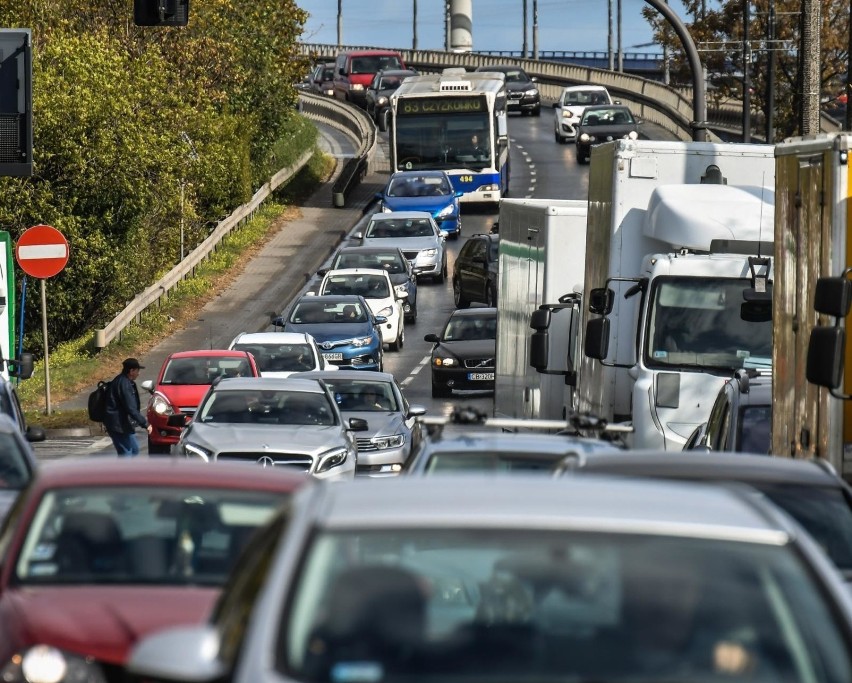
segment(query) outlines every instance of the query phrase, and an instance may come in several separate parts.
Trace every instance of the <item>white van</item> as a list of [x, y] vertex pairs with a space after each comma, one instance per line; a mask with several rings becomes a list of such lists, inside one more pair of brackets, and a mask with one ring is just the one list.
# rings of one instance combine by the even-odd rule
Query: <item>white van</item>
[[585, 108], [590, 105], [605, 104], [615, 104], [605, 86], [586, 84], [566, 87], [558, 100], [554, 103], [555, 125], [554, 130], [556, 143], [562, 143], [575, 140], [577, 135], [576, 128]]

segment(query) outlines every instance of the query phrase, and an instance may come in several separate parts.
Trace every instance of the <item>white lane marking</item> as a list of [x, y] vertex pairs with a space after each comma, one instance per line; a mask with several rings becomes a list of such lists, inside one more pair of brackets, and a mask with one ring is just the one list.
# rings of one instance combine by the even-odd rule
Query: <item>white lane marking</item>
[[88, 446], [89, 449], [94, 449], [103, 448], [108, 446], [112, 444], [112, 438], [108, 437], [103, 437]]
[[[523, 150], [524, 148], [523, 146], [519, 144], [515, 144], [515, 145], [518, 149]], [[514, 143], [514, 138], [513, 141]]]
[[411, 383], [418, 373], [430, 362], [431, 358], [431, 354], [424, 357], [418, 364], [410, 373], [409, 376], [404, 379], [399, 383], [403, 386]]

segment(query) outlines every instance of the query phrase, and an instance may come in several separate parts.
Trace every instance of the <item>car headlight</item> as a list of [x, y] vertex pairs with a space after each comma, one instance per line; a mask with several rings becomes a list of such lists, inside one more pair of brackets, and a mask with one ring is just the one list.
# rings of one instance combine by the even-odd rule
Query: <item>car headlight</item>
[[394, 310], [393, 306], [388, 306], [379, 310], [376, 315], [381, 316], [389, 317], [393, 315]]
[[396, 435], [375, 437], [371, 438], [371, 443], [379, 450], [394, 448], [399, 448], [405, 444], [405, 434], [394, 434]]
[[150, 400], [149, 404], [149, 408], [159, 415], [171, 415], [175, 414], [175, 410], [166, 397], [161, 394], [154, 394]]
[[590, 135], [586, 133], [582, 133], [579, 137], [580, 142], [587, 142], [591, 140], [592, 139]]
[[377, 105], [383, 105], [387, 104], [388, 100], [388, 98], [384, 96], [380, 96], [377, 101]]
[[423, 257], [432, 257], [436, 256], [437, 252], [437, 248], [430, 248], [432, 249], [428, 249], [421, 251], [419, 255]]
[[537, 88], [531, 88], [527, 90], [526, 89], [525, 94], [530, 95], [535, 95], [539, 94]]
[[189, 457], [195, 457], [199, 458], [205, 462], [209, 462], [212, 451], [198, 445], [190, 443], [184, 443], [183, 448], [184, 454]]
[[401, 284], [394, 287], [395, 292], [397, 297], [406, 297], [409, 292], [409, 281]]
[[439, 218], [454, 214], [455, 206], [453, 202], [440, 210], [434, 214], [434, 218]]
[[485, 184], [487, 185], [482, 185], [478, 187], [478, 191], [499, 191], [499, 185], [495, 184]]
[[632, 131], [626, 135], [625, 138], [626, 139], [636, 140], [638, 138], [638, 134], [636, 131]]
[[567, 109], [562, 109], [562, 114], [563, 118], [572, 118], [574, 114], [573, 113], [572, 111]]
[[437, 357], [433, 358], [433, 365], [440, 367], [447, 367], [459, 364], [458, 363], [457, 359], [450, 357]]
[[366, 337], [356, 338], [351, 340], [351, 344], [356, 347], [362, 347], [370, 344], [373, 340], [373, 336], [368, 336]]
[[364, 86], [365, 85], [361, 84], [354, 83], [349, 85], [349, 89], [352, 90], [356, 91], [360, 91], [364, 90]]
[[16, 653], [0, 671], [0, 679], [6, 683], [62, 683], [105, 683], [105, 678], [99, 665], [88, 659], [70, 654], [66, 654], [54, 647], [42, 644], [31, 647], [24, 654]]
[[346, 462], [347, 452], [346, 448], [334, 448], [320, 455], [320, 463], [317, 469], [317, 473], [325, 472]]

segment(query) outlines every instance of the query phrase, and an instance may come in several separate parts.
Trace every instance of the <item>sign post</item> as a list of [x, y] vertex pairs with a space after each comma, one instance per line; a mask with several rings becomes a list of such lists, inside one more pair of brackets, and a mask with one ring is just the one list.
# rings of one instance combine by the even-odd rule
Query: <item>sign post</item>
[[27, 229], [18, 240], [16, 247], [16, 259], [20, 267], [27, 275], [40, 279], [40, 285], [44, 350], [46, 412], [49, 416], [52, 412], [50, 390], [48, 341], [45, 279], [52, 277], [62, 271], [68, 262], [69, 248], [67, 240], [61, 232], [49, 225], [39, 225]]

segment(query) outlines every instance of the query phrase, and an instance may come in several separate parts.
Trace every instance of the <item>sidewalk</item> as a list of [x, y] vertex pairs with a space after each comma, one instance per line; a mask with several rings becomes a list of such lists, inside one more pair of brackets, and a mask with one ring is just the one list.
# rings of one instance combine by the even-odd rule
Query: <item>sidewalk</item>
[[[208, 348], [226, 348], [238, 333], [263, 331], [270, 325], [270, 313], [279, 314], [287, 302], [300, 292], [308, 280], [336, 248], [342, 238], [362, 216], [364, 211], [387, 181], [387, 158], [379, 151], [376, 168], [355, 188], [347, 199], [345, 208], [332, 208], [332, 185], [343, 165], [339, 162], [332, 177], [318, 189], [301, 208], [301, 217], [282, 224], [278, 232], [250, 262], [230, 286], [201, 309], [193, 322], [163, 340], [139, 358], [144, 367], [136, 384], [155, 378], [168, 355], [175, 351]], [[347, 157], [338, 138], [321, 126], [324, 150], [337, 157]], [[94, 381], [106, 378], [93, 378], [93, 385], [75, 397], [57, 404], [59, 410], [86, 408], [88, 394], [94, 389]], [[139, 392], [144, 406], [148, 394]], [[117, 367], [110, 378], [121, 370]]]

